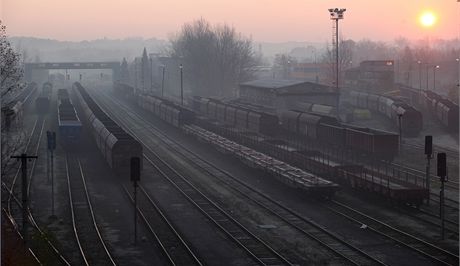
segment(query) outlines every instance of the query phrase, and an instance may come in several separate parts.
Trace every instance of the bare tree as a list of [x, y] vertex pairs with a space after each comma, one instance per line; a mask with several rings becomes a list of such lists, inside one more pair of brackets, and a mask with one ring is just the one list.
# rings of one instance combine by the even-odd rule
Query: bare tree
[[20, 63], [20, 55], [14, 51], [9, 42], [7, 38], [6, 31], [6, 27], [0, 20], [0, 79], [2, 106], [6, 103], [3, 101], [7, 98], [4, 97], [12, 93], [21, 88], [21, 80], [23, 72]]
[[411, 74], [412, 74], [414, 67], [415, 59], [414, 59], [412, 51], [409, 46], [405, 46], [403, 50], [401, 50], [402, 54], [401, 58], [400, 63], [398, 61], [398, 67], [400, 64], [400, 71], [402, 71], [403, 75], [402, 82], [407, 85], [412, 86], [411, 82], [412, 82]]
[[239, 82], [247, 80], [253, 77], [254, 68], [258, 63], [258, 59], [253, 49], [252, 41], [238, 33], [234, 28], [227, 25], [217, 25], [213, 27], [208, 22], [203, 19], [198, 20], [184, 25], [181, 30], [175, 37], [171, 38], [171, 48], [170, 55], [177, 58], [184, 66], [184, 76], [186, 80], [195, 94], [220, 95], [231, 95], [233, 90]]
[[[344, 71], [352, 66], [353, 52], [355, 48], [355, 42], [351, 40], [345, 40], [341, 39], [339, 42], [339, 78], [339, 83], [343, 81], [343, 77]], [[328, 65], [326, 76], [331, 83], [335, 83], [336, 69], [335, 48], [331, 49], [328, 44], [325, 53], [323, 56], [323, 62]]]
[[291, 67], [292, 66], [297, 63], [296, 59], [288, 55], [284, 54], [276, 54], [275, 57], [273, 67], [273, 71], [275, 75], [275, 77], [283, 78], [284, 79], [288, 79], [290, 75], [290, 71]]
[[[1, 174], [2, 178], [11, 171], [13, 165], [10, 156], [17, 153], [23, 149], [26, 136], [22, 126], [22, 102], [15, 102], [13, 95], [22, 89], [21, 80], [23, 74], [19, 54], [15, 52], [7, 38], [6, 32], [6, 28], [0, 20], [0, 79], [1, 115]], [[14, 120], [14, 124], [10, 122]]]

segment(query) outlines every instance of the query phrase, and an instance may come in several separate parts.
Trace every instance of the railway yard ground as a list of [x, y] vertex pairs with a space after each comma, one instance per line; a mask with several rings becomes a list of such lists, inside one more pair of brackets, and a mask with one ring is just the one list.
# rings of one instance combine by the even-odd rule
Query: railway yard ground
[[[97, 148], [94, 138], [74, 91], [72, 99], [84, 126], [79, 144], [70, 146], [58, 142], [54, 164], [55, 217], [51, 217], [51, 182], [47, 179], [46, 138], [41, 137], [31, 187], [31, 212], [65, 259], [73, 264], [116, 265], [168, 265], [172, 261], [179, 265], [349, 265], [458, 265], [458, 158], [449, 160], [449, 165], [457, 168], [449, 171], [453, 187], [447, 187], [447, 197], [455, 201], [446, 216], [455, 223], [447, 225], [446, 240], [440, 240], [438, 218], [422, 218], [419, 210], [405, 206], [395, 206], [381, 197], [344, 187], [330, 200], [315, 197], [285, 185], [263, 172], [245, 165], [235, 158], [220, 152], [211, 145], [201, 142], [155, 117], [128, 100], [114, 96], [110, 87], [88, 88], [89, 94], [112, 119], [143, 144], [143, 168], [138, 195], [139, 203], [138, 238], [134, 245], [133, 222], [132, 185], [128, 176], [116, 177]], [[419, 150], [404, 145], [402, 156], [395, 161], [424, 172], [418, 159]], [[50, 114], [43, 117], [44, 130], [56, 130], [56, 101], [52, 100]], [[37, 255], [39, 261], [52, 264], [66, 264], [51, 252], [40, 249]], [[25, 122], [30, 129], [38, 117], [29, 110], [25, 114]], [[437, 211], [434, 195], [430, 206], [422, 205], [430, 214]], [[420, 138], [406, 141], [418, 145]], [[433, 181], [432, 192], [437, 192], [437, 183]], [[100, 238], [96, 237], [95, 225], [100, 230]], [[71, 205], [76, 212], [72, 216]], [[105, 243], [106, 251], [99, 243]]]

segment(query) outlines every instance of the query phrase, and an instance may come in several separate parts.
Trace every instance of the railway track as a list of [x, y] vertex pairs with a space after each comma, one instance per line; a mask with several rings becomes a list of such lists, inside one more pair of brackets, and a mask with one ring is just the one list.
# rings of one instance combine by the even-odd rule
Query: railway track
[[292, 263], [283, 255], [276, 251], [269, 245], [251, 232], [250, 230], [239, 222], [227, 211], [222, 208], [215, 202], [195, 186], [184, 176], [178, 172], [155, 152], [146, 146], [143, 147], [148, 149], [144, 154], [144, 158], [186, 198], [191, 203], [206, 217], [211, 221], [231, 239], [246, 252], [257, 262], [264, 265], [291, 265]]
[[[441, 223], [439, 215], [434, 214], [431, 212], [421, 208], [416, 211], [415, 211], [411, 208], [404, 208], [402, 209], [406, 211], [405, 214], [406, 214], [413, 217], [432, 225], [436, 226], [437, 227], [441, 227]], [[457, 239], [458, 238], [459, 230], [458, 231], [459, 224], [457, 220], [454, 220], [446, 218], [445, 220], [446, 226], [446, 230], [457, 235]]]
[[[337, 206], [344, 207], [349, 210], [352, 209], [348, 206], [336, 205], [333, 212], [337, 213], [360, 224], [366, 224], [370, 229], [403, 245], [422, 254], [435, 262], [447, 265], [458, 265], [458, 256], [423, 240], [410, 235], [395, 228], [380, 222], [373, 218], [358, 212], [354, 210], [353, 215], [348, 211], [348, 215], [345, 211], [337, 211]], [[357, 212], [361, 218], [360, 221], [364, 220], [363, 217], [367, 218], [366, 223], [361, 222], [356, 219]], [[187, 157], [191, 160], [194, 160], [190, 153]], [[150, 124], [145, 120], [143, 119], [145, 124]], [[162, 142], [166, 136], [162, 135]], [[219, 174], [213, 174], [214, 176], [219, 177]], [[289, 214], [285, 214], [284, 217], [289, 217]], [[126, 113], [132, 114], [132, 110]], [[152, 124], [148, 126], [153, 128]], [[173, 147], [178, 145], [172, 144]], [[368, 225], [372, 223], [372, 227]]]
[[[137, 196], [137, 212], [156, 241], [159, 245], [167, 260], [172, 265], [204, 265], [197, 256], [168, 219], [162, 210], [148, 194], [146, 190], [141, 186], [139, 186], [141, 194]], [[134, 205], [134, 197], [124, 185], [123, 187], [125, 192]]]
[[[19, 232], [19, 226], [22, 222], [22, 217], [20, 217], [16, 214], [22, 209], [22, 203], [16, 196], [14, 191], [20, 171], [20, 166], [17, 170], [9, 187], [3, 180], [2, 183], [2, 189], [8, 193], [7, 204], [7, 208], [5, 212], [20, 236], [23, 239], [21, 232]], [[43, 117], [38, 117], [35, 122], [31, 132], [27, 140], [26, 145], [24, 150], [33, 154], [38, 154], [40, 143], [43, 133], [44, 126], [46, 119]], [[32, 226], [33, 230], [34, 230], [43, 237], [51, 254], [54, 254], [59, 261], [64, 265], [71, 265], [68, 261], [58, 249], [50, 240], [45, 232], [41, 228], [29, 208], [27, 210], [28, 221]], [[27, 174], [28, 180], [27, 193], [30, 201], [30, 190], [36, 164], [36, 160], [33, 160], [32, 165]], [[40, 255], [34, 253], [38, 260]]]
[[[395, 168], [418, 176], [422, 179], [424, 179], [426, 175], [425, 171], [424, 171], [393, 162], [392, 164]], [[446, 188], [449, 188], [458, 191], [459, 189], [459, 182], [451, 180], [449, 180], [449, 181], [445, 183]], [[430, 181], [437, 183], [435, 184], [440, 184], [439, 178], [437, 177], [435, 172], [433, 172], [434, 166], [431, 167], [430, 176]]]
[[81, 256], [82, 262], [81, 264], [88, 265], [116, 265], [116, 264], [111, 253], [108, 249], [104, 240], [100, 232], [98, 223], [97, 223], [88, 190], [86, 184], [85, 177], [79, 160], [75, 155], [67, 154], [65, 162], [66, 174], [68, 188], [68, 192], [72, 224], [72, 228], [79, 248], [79, 252]]
[[[444, 152], [450, 157], [459, 159], [459, 151], [452, 149], [447, 148], [438, 146], [433, 144], [433, 148], [438, 152]], [[423, 152], [425, 148], [424, 145], [422, 145], [411, 143], [403, 143], [403, 147], [404, 146], [419, 150], [423, 150]]]
[[[35, 120], [34, 125], [30, 134], [28, 138], [24, 149], [24, 153], [37, 154], [38, 152], [40, 141], [42, 136], [45, 123], [45, 119], [41, 116]], [[8, 190], [12, 192], [8, 194], [7, 203], [7, 209], [9, 214], [14, 217], [14, 214], [19, 210], [14, 208], [14, 202], [13, 198], [21, 170], [21, 163], [19, 163]], [[27, 175], [31, 180], [33, 171], [29, 167]], [[29, 190], [26, 192], [29, 193]]]
[[[45, 241], [50, 252], [50, 254], [54, 254], [60, 263], [64, 265], [70, 266], [71, 264], [59, 250], [51, 241], [48, 237], [46, 233], [42, 230], [36, 221], [29, 209], [28, 218], [30, 223], [37, 232], [42, 236]], [[19, 231], [19, 227], [14, 217], [9, 214], [6, 209], [3, 209], [6, 214], [8, 219], [10, 220], [17, 231], [21, 239], [24, 239], [22, 235]], [[39, 258], [40, 254], [33, 252], [32, 248], [29, 248], [34, 255], [39, 265], [43, 265], [42, 264]], [[2, 189], [10, 194], [12, 193], [4, 182], [2, 182]], [[21, 202], [13, 194], [13, 199], [18, 205], [18, 206], [22, 207]], [[43, 248], [43, 246], [40, 247]], [[45, 258], [48, 259], [50, 258]]]
[[[230, 214], [232, 210], [225, 210], [209, 197], [205, 195], [202, 191], [195, 186], [184, 176], [177, 171], [158, 154], [154, 151], [139, 137], [137, 133], [126, 127], [125, 129], [128, 131], [144, 145], [144, 158], [178, 191], [207, 218], [231, 240], [251, 257], [257, 263], [263, 265], [293, 265], [290, 258], [288, 259], [286, 255], [278, 252], [267, 243], [254, 234], [245, 226]], [[107, 105], [99, 102], [107, 111]], [[126, 123], [122, 121], [121, 125]], [[287, 255], [292, 256], [292, 254]]]
[[[358, 265], [385, 265], [383, 262], [343, 239], [337, 235], [311, 220], [306, 218], [287, 207], [281, 204], [232, 175], [206, 161], [198, 155], [180, 144], [160, 131], [149, 122], [138, 115], [133, 119], [140, 119], [143, 123], [144, 127], [157, 136], [167, 145], [172, 148], [184, 158], [204, 171], [217, 178], [242, 197], [253, 202], [290, 226], [306, 237], [315, 241], [321, 245], [339, 259], [344, 260], [351, 264]], [[126, 110], [119, 101], [119, 105]]]
[[451, 252], [441, 248], [431, 243], [409, 234], [369, 216], [357, 210], [342, 203], [333, 200], [329, 204], [324, 206], [332, 211], [360, 225], [366, 225], [366, 228], [376, 233], [391, 239], [399, 244], [411, 249], [430, 259], [439, 265], [459, 265], [459, 256]]

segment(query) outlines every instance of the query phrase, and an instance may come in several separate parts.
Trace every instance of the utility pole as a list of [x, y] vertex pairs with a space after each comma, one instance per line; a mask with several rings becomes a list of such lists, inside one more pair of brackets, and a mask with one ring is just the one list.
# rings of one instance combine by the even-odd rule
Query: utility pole
[[130, 162], [130, 171], [131, 173], [130, 178], [133, 183], [134, 193], [134, 245], [137, 245], [137, 189], [138, 185], [137, 182], [140, 181], [140, 158], [138, 157], [131, 157]]
[[441, 229], [441, 239], [443, 240], [445, 239], [445, 235], [444, 231], [445, 227], [445, 220], [444, 199], [444, 183], [447, 182], [447, 170], [446, 157], [446, 153], [438, 153], [437, 156], [437, 173], [438, 177], [440, 177], [441, 184], [440, 195], [440, 207]]
[[52, 173], [51, 174], [51, 205], [52, 203], [51, 210], [51, 218], [55, 218], [54, 211], [54, 151], [56, 147], [56, 134], [55, 132], [47, 131], [47, 146], [50, 156], [51, 154], [51, 158], [49, 161], [50, 163], [48, 172]]
[[22, 221], [23, 225], [22, 226], [23, 232], [24, 242], [27, 243], [28, 235], [27, 237], [28, 230], [27, 228], [28, 208], [27, 177], [27, 160], [30, 159], [35, 159], [39, 157], [35, 156], [28, 156], [28, 155], [24, 153], [19, 156], [11, 156], [11, 158], [14, 158], [18, 160], [18, 161], [21, 160], [22, 182]]
[[162, 67], [162, 94], [161, 94], [163, 98], [164, 96], [164, 84], [165, 74], [165, 70], [166, 66], [164, 64]]
[[422, 94], [422, 85], [421, 70], [421, 63], [423, 63], [419, 60], [418, 59], [417, 63], [419, 67], [419, 97], [420, 101], [419, 104], [421, 104]]
[[432, 158], [432, 136], [425, 136], [425, 153], [427, 161], [426, 168], [426, 187], [428, 191], [427, 200], [427, 204], [431, 203], [430, 202], [430, 161]]
[[181, 96], [181, 106], [183, 106], [183, 67], [182, 62], [179, 67], [180, 69], [180, 80]]
[[150, 83], [151, 87], [151, 93], [153, 93], [153, 60], [151, 56], [150, 59], [150, 77], [151, 85]]

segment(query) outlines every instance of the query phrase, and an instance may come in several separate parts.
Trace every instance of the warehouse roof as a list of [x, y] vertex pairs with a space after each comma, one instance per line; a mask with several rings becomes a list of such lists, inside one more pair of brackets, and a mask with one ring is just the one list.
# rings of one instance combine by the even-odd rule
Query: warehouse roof
[[288, 87], [301, 84], [307, 82], [303, 81], [293, 80], [288, 80], [268, 79], [263, 79], [259, 80], [255, 80], [239, 84], [242, 86], [248, 86], [264, 88], [279, 88]]
[[240, 87], [251, 87], [265, 89], [274, 89], [278, 94], [301, 93], [334, 93], [334, 88], [329, 86], [311, 82], [306, 81], [292, 80], [265, 79], [257, 80], [242, 83], [240, 85]]

